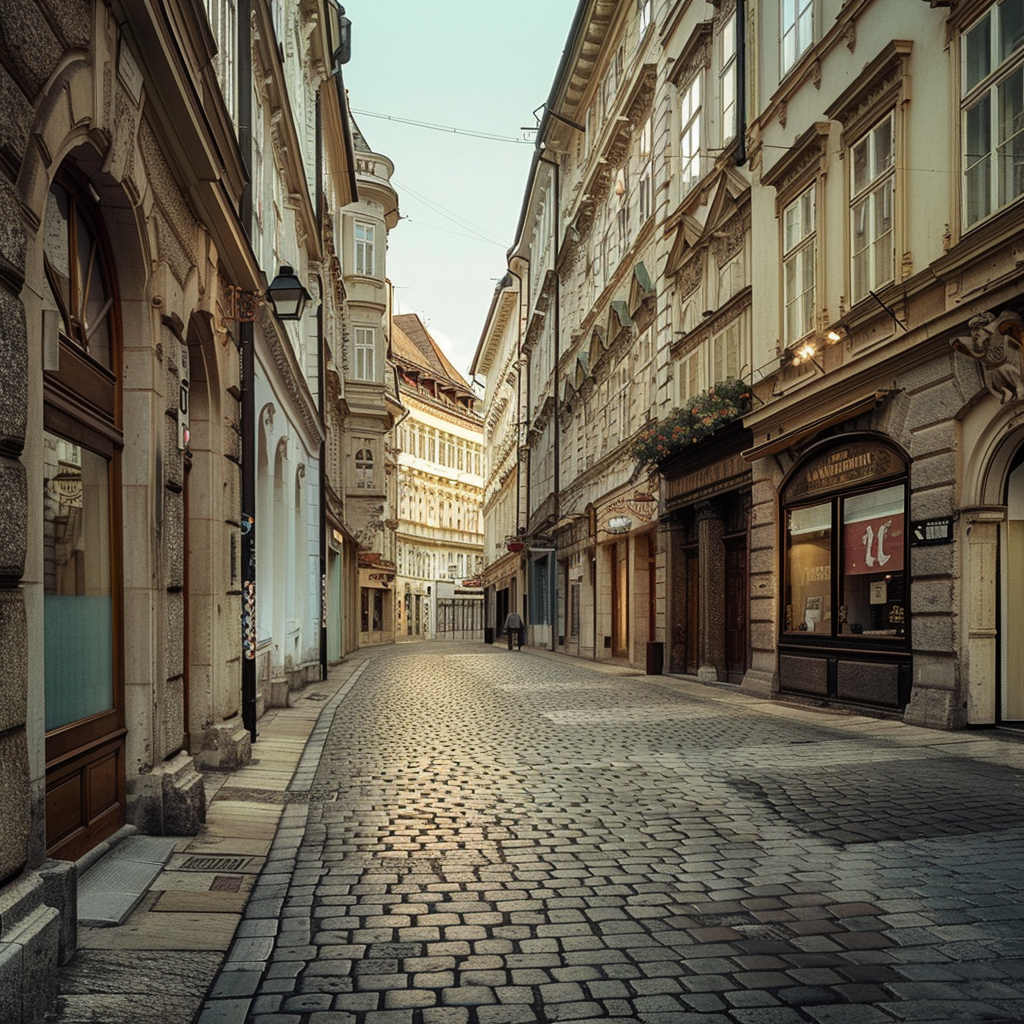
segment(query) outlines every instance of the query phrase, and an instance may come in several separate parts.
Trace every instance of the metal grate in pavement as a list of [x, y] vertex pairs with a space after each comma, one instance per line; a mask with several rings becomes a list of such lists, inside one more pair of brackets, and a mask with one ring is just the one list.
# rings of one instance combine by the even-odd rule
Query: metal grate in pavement
[[252, 858], [247, 856], [211, 856], [195, 855], [186, 859], [177, 869], [179, 870], [209, 872], [224, 872], [239, 871], [249, 863]]

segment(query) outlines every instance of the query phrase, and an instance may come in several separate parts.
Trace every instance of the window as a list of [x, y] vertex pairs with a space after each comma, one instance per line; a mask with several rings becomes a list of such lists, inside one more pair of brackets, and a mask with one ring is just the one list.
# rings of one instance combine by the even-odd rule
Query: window
[[684, 406], [687, 400], [698, 394], [701, 389], [700, 384], [700, 353], [698, 349], [683, 357], [680, 361], [678, 374], [679, 404]]
[[385, 613], [384, 596], [387, 591], [379, 589], [363, 587], [361, 591], [361, 632], [382, 631], [385, 627]]
[[114, 708], [113, 604], [109, 483], [110, 464], [107, 459], [46, 431], [43, 436], [45, 474], [43, 498], [46, 730], [51, 730]]
[[651, 18], [652, 0], [637, 0], [637, 5], [639, 25], [639, 37], [642, 39], [651, 23]]
[[964, 35], [961, 40], [964, 198], [964, 222], [969, 227], [1024, 194], [1024, 7], [1019, 0], [1004, 0], [992, 6]]
[[789, 71], [812, 42], [813, 26], [813, 0], [781, 0], [781, 69], [783, 76]]
[[869, 131], [851, 150], [851, 236], [852, 242], [853, 302], [859, 301], [875, 290], [893, 280], [895, 267], [893, 225], [895, 172], [893, 116], [891, 112], [884, 120]]
[[367, 446], [359, 449], [355, 452], [356, 484], [357, 489], [372, 489], [374, 485], [374, 458], [372, 448]]
[[52, 186], [48, 198], [44, 255], [45, 270], [52, 294], [62, 318], [61, 328], [64, 335], [105, 368], [112, 368], [110, 314], [113, 302], [97, 237], [89, 225], [76, 195], [56, 181]]
[[652, 168], [651, 158], [652, 154], [652, 119], [648, 117], [641, 128], [639, 136], [638, 147], [638, 215], [640, 225], [644, 224], [653, 213]]
[[734, 138], [737, 132], [737, 87], [738, 77], [736, 15], [734, 11], [724, 23], [722, 33], [722, 53], [720, 77], [720, 91], [722, 110], [722, 138], [723, 144]]
[[809, 332], [814, 328], [816, 243], [815, 210], [815, 193], [812, 187], [783, 209], [783, 253], [784, 336], [787, 346]]
[[701, 92], [700, 77], [696, 76], [680, 95], [680, 174], [681, 196], [686, 194], [698, 183], [700, 176], [700, 130]]
[[874, 441], [852, 441], [812, 460], [793, 476], [785, 491], [785, 526], [786, 534], [784, 631], [788, 638], [811, 634], [829, 637], [857, 637], [856, 643], [901, 641], [906, 637], [905, 521], [906, 501], [905, 463], [893, 450]]
[[744, 349], [742, 341], [742, 318], [736, 318], [712, 339], [713, 367], [713, 383], [742, 376], [745, 368]]
[[374, 225], [356, 221], [354, 227], [355, 251], [355, 271], [356, 275], [375, 276], [374, 245]]
[[371, 381], [375, 380], [375, 332], [373, 328], [354, 328], [354, 380]]

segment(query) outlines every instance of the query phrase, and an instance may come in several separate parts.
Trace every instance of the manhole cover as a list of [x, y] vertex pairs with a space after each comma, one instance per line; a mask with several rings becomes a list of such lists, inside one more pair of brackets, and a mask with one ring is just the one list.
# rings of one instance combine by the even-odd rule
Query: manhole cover
[[211, 872], [239, 871], [249, 863], [252, 858], [247, 856], [206, 856], [198, 855], [189, 857], [180, 866], [180, 870]]

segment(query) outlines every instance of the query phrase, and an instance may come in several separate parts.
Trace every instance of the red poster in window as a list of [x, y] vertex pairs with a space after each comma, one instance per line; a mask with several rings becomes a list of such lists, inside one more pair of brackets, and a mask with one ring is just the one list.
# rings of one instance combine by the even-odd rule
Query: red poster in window
[[904, 570], [904, 515], [900, 513], [844, 524], [844, 573], [849, 574], [868, 574], [898, 572]]

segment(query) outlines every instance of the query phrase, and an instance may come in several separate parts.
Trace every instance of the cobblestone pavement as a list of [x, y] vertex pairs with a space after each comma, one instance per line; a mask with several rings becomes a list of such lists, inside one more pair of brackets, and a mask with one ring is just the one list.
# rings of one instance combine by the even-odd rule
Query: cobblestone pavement
[[230, 954], [198, 1019], [200, 1024], [514, 1024], [608, 1019], [715, 1024], [862, 1024], [1024, 1020], [1024, 743], [990, 733], [946, 733], [757, 700], [730, 689], [604, 670], [570, 659], [465, 644], [402, 645], [373, 655], [337, 710], [309, 793], [291, 802]]

